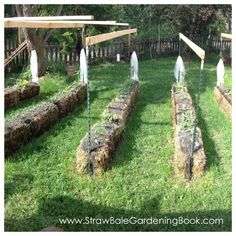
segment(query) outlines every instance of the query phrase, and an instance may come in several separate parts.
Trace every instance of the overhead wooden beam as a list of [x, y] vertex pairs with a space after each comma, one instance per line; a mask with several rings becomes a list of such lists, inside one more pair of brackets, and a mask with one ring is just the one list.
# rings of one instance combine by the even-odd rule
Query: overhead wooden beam
[[39, 21], [19, 20], [17, 19], [13, 20], [9, 20], [9, 18], [5, 18], [4, 21], [4, 27], [7, 28], [21, 28], [19, 27], [26, 28], [81, 28], [85, 25], [118, 25], [116, 26], [123, 25], [129, 25], [126, 23], [116, 23], [116, 21], [58, 21]]
[[86, 45], [92, 45], [105, 41], [110, 40], [114, 38], [120, 37], [128, 34], [136, 33], [137, 31], [137, 30], [135, 27], [134, 29], [130, 29], [118, 31], [113, 32], [109, 33], [102, 34], [89, 37], [86, 37]]
[[74, 15], [72, 16], [43, 16], [27, 17], [18, 17], [4, 18], [7, 20], [22, 20], [27, 21], [25, 20], [32, 21], [55, 21], [60, 20], [58, 21], [71, 20], [94, 20], [94, 16], [92, 15]]
[[76, 21], [37, 21], [32, 21], [8, 20], [4, 20], [4, 27], [7, 28], [48, 28], [81, 28], [85, 25], [83, 23]]
[[90, 15], [83, 15], [79, 16], [52, 16], [34, 17], [17, 17], [5, 18], [5, 20], [12, 20], [29, 21], [85, 21], [85, 22], [87, 24], [89, 24], [90, 21], [88, 22], [85, 20], [91, 20], [91, 21], [91, 23], [98, 24], [103, 22], [117, 25], [118, 26], [129, 26], [129, 24], [127, 23], [116, 23], [116, 21], [93, 21], [92, 20], [94, 20], [94, 16]]
[[194, 43], [189, 39], [181, 33], [179, 33], [180, 40], [181, 38], [195, 53], [202, 59], [206, 58], [205, 57], [205, 51], [197, 45]]
[[223, 38], [232, 39], [232, 34], [222, 33], [221, 34], [222, 39]]
[[129, 23], [117, 23], [114, 25], [119, 26], [129, 26]]

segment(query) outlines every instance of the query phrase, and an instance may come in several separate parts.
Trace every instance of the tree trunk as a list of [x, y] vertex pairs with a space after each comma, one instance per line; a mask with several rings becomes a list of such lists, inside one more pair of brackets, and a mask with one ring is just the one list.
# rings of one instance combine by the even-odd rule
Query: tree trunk
[[43, 37], [38, 36], [35, 29], [26, 29], [27, 38], [29, 39], [31, 46], [31, 50], [36, 50], [38, 63], [38, 77], [41, 77], [45, 75], [46, 71], [45, 51], [45, 42]]
[[[45, 50], [45, 44], [52, 32], [52, 30], [47, 31], [46, 34], [35, 29], [25, 28], [24, 31], [27, 42], [27, 47], [30, 53], [32, 49], [35, 49], [37, 54], [38, 66], [38, 77], [41, 77], [45, 75], [46, 71]], [[18, 16], [23, 16], [27, 17], [33, 15], [33, 12], [32, 5], [15, 5], [16, 11]], [[62, 10], [62, 5], [60, 5], [56, 11], [56, 15], [60, 15], [60, 14]], [[37, 10], [37, 5], [34, 6], [36, 12]]]

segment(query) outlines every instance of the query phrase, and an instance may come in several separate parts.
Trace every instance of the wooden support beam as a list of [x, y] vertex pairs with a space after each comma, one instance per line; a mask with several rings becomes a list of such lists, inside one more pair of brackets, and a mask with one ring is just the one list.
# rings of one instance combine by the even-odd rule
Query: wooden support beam
[[116, 21], [58, 21], [53, 20], [49, 21], [44, 20], [46, 21], [39, 20], [41, 21], [17, 20], [19, 19], [12, 20], [9, 18], [5, 18], [4, 21], [4, 27], [7, 28], [21, 28], [19, 27], [26, 28], [81, 28], [85, 26], [83, 25], [111, 25], [124, 26], [129, 25], [126, 23], [116, 23]]
[[129, 23], [117, 23], [114, 25], [119, 26], [129, 26]]
[[205, 57], [205, 51], [197, 45], [194, 43], [189, 39], [181, 33], [179, 33], [180, 40], [181, 38], [195, 53], [202, 59], [206, 58]]
[[4, 67], [10, 63], [17, 55], [27, 47], [27, 42], [26, 40], [18, 46], [4, 61]]
[[27, 21], [25, 20], [32, 21], [55, 21], [74, 20], [94, 20], [94, 16], [92, 15], [75, 15], [71, 16], [43, 16], [27, 17], [16, 17], [6, 18], [4, 19], [11, 20], [20, 20]]
[[232, 34], [222, 33], [221, 34], [222, 39], [223, 38], [232, 39]]
[[35, 21], [30, 21], [8, 20], [4, 20], [4, 27], [7, 28], [48, 28], [46, 29], [53, 28], [81, 28], [85, 25], [83, 23], [74, 21]]
[[120, 37], [128, 34], [135, 33], [137, 32], [137, 29], [135, 28], [133, 29], [129, 29], [118, 31], [113, 32], [109, 33], [102, 34], [89, 37], [86, 37], [86, 44], [88, 45], [92, 45], [105, 41], [110, 40], [114, 38]]

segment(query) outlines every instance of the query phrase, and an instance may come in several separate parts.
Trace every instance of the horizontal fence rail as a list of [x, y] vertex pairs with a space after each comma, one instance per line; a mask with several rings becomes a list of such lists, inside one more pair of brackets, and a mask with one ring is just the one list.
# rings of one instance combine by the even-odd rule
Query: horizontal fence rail
[[[151, 56], [167, 54], [174, 53], [178, 52], [179, 48], [179, 40], [175, 38], [173, 39], [161, 39], [160, 42], [157, 40], [133, 40], [131, 43], [131, 49], [136, 51], [139, 56], [144, 55], [151, 55]], [[97, 46], [99, 45], [92, 46], [90, 52], [90, 57], [94, 60], [100, 58], [115, 58], [118, 53], [122, 56], [128, 56], [128, 41], [115, 41], [109, 45], [102, 47]], [[79, 59], [79, 54], [76, 49], [76, 46], [74, 46], [74, 50], [66, 54], [61, 53], [62, 47], [57, 43], [48, 43], [45, 47], [45, 57], [48, 61], [68, 63], [73, 64], [78, 63]], [[194, 42], [208, 52], [220, 52], [221, 47], [225, 50], [231, 50], [231, 40], [225, 40], [221, 41], [220, 38], [215, 38], [208, 40], [195, 40]], [[6, 67], [10, 72], [13, 67], [22, 66], [29, 63], [29, 54], [26, 48], [20, 52]], [[7, 58], [16, 50], [18, 46], [16, 41], [5, 40], [5, 58]]]

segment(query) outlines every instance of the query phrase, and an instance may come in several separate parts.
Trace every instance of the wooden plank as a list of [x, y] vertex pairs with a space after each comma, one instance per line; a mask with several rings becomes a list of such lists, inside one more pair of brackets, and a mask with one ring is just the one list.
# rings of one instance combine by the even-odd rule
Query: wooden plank
[[180, 40], [181, 38], [195, 53], [202, 59], [206, 58], [205, 57], [205, 51], [197, 45], [194, 43], [189, 39], [181, 33], [179, 33]]
[[109, 25], [126, 26], [130, 24], [126, 23], [116, 23], [116, 21], [58, 21], [41, 21], [17, 20], [12, 20], [9, 18], [5, 18], [4, 21], [4, 27], [7, 28], [21, 28], [19, 27], [26, 28], [83, 28], [85, 24], [86, 25]]
[[222, 33], [221, 34], [222, 39], [223, 38], [232, 39], [232, 34]]
[[120, 37], [128, 34], [135, 33], [137, 32], [137, 30], [135, 27], [134, 29], [130, 29], [118, 31], [113, 32], [109, 33], [102, 34], [89, 37], [86, 37], [86, 44], [88, 45], [92, 45], [105, 41], [110, 40], [114, 38]]
[[129, 23], [117, 23], [114, 25], [119, 26], [129, 26]]
[[7, 28], [48, 28], [46, 29], [53, 28], [81, 28], [85, 25], [84, 24], [73, 21], [63, 21], [65, 22], [57, 21], [26, 21], [4, 20], [4, 27]]
[[[18, 54], [22, 52], [27, 46], [27, 44], [26, 40], [22, 43], [12, 52], [10, 54], [4, 61], [4, 67], [9, 64], [13, 59], [14, 61], [14, 58], [16, 58]], [[14, 46], [13, 48], [15, 48]]]
[[92, 15], [75, 15], [71, 16], [43, 16], [27, 17], [16, 17], [6, 18], [4, 19], [11, 20], [22, 20], [27, 21], [25, 20], [32, 21], [56, 21], [73, 20], [94, 20], [94, 16]]

